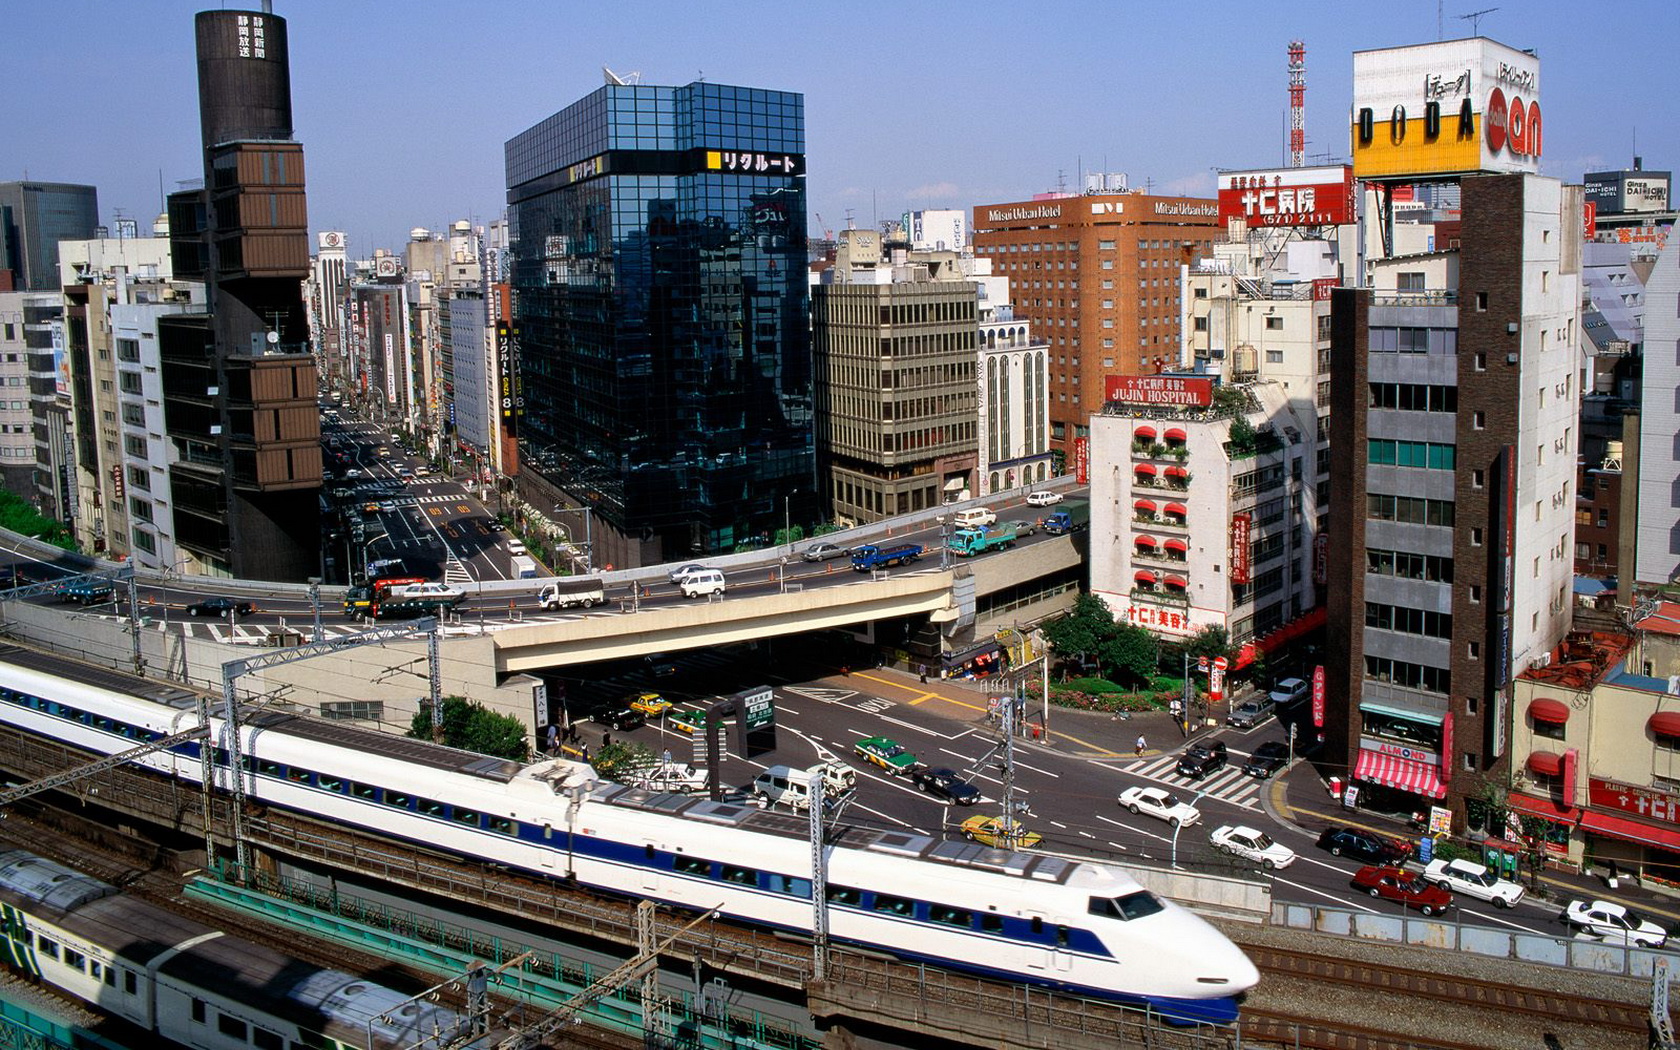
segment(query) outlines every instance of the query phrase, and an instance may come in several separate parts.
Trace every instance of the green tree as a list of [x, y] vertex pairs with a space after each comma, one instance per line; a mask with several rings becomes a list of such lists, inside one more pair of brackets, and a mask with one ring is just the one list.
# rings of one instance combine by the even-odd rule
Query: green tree
[[1255, 428], [1245, 415], [1239, 415], [1233, 417], [1230, 424], [1228, 436], [1231, 447], [1235, 451], [1251, 451], [1256, 447], [1257, 439], [1257, 432]]
[[8, 490], [0, 490], [0, 527], [27, 536], [33, 537], [67, 550], [76, 550], [76, 545], [72, 535], [64, 525], [37, 512], [35, 508], [17, 494]]
[[1103, 662], [1101, 652], [1104, 642], [1113, 637], [1118, 629], [1111, 611], [1101, 599], [1089, 594], [1082, 594], [1075, 599], [1073, 609], [1066, 615], [1045, 624], [1042, 630], [1044, 636], [1054, 650], [1065, 656], [1092, 656]]
[[1157, 654], [1157, 640], [1146, 630], [1131, 623], [1117, 623], [1113, 634], [1101, 642], [1098, 652], [1100, 662], [1110, 670], [1117, 680], [1125, 679], [1142, 686], [1151, 681], [1156, 670]]
[[613, 780], [623, 771], [658, 765], [658, 759], [646, 745], [638, 742], [622, 741], [604, 746], [591, 755], [590, 764], [600, 776]]
[[[442, 743], [464, 750], [520, 761], [525, 759], [529, 752], [524, 724], [516, 718], [499, 714], [478, 703], [457, 695], [443, 698], [442, 727]], [[408, 736], [428, 740], [433, 738], [432, 710], [424, 706], [413, 717]]]
[[1204, 655], [1210, 659], [1221, 656], [1231, 658], [1228, 633], [1225, 627], [1217, 625], [1209, 625], [1182, 643], [1184, 651], [1188, 653], [1193, 661]]

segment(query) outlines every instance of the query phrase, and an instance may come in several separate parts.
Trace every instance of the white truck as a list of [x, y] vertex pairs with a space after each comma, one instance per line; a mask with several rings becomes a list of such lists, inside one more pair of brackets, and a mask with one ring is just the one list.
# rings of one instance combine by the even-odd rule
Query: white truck
[[539, 603], [546, 611], [575, 606], [587, 607], [604, 604], [606, 600], [604, 586], [599, 578], [591, 576], [558, 578], [543, 589], [538, 596]]
[[533, 579], [539, 577], [539, 570], [535, 560], [528, 556], [522, 554], [514, 556], [511, 560], [511, 565], [514, 579]]
[[783, 804], [797, 811], [807, 811], [810, 805], [810, 774], [821, 772], [824, 795], [831, 799], [856, 789], [856, 771], [850, 766], [840, 761], [829, 761], [800, 770], [784, 765], [773, 766], [757, 776], [750, 789], [754, 797], [764, 806]]

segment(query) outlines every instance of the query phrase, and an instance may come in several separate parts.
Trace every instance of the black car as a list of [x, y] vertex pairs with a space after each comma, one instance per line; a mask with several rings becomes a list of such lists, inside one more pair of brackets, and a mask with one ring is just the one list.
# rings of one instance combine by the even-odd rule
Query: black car
[[230, 598], [218, 597], [208, 599], [188, 605], [186, 610], [189, 617], [225, 617], [234, 614], [241, 616], [250, 616], [256, 611], [253, 603], [237, 601]]
[[952, 804], [967, 806], [977, 803], [981, 798], [981, 792], [972, 785], [961, 779], [959, 774], [947, 767], [914, 770], [911, 781], [922, 791]]
[[645, 718], [640, 712], [633, 710], [621, 701], [612, 701], [596, 705], [589, 712], [589, 719], [599, 724], [608, 726], [614, 730], [634, 729], [645, 724]]
[[1379, 866], [1401, 866], [1411, 855], [1411, 847], [1391, 839], [1346, 827], [1330, 827], [1320, 835], [1317, 845], [1335, 856], [1349, 856]]
[[1249, 776], [1262, 779], [1269, 778], [1288, 761], [1288, 748], [1285, 743], [1278, 741], [1268, 741], [1258, 746], [1243, 767], [1243, 772]]
[[1198, 780], [1213, 772], [1225, 767], [1228, 761], [1227, 745], [1222, 741], [1216, 741], [1209, 745], [1195, 744], [1179, 758], [1176, 769], [1178, 773], [1194, 780]]

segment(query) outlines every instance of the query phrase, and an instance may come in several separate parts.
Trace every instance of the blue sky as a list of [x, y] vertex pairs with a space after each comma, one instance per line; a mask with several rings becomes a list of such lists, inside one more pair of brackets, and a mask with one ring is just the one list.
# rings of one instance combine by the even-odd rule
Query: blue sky
[[[969, 207], [1077, 184], [1080, 171], [1125, 171], [1134, 186], [1211, 196], [1214, 170], [1279, 164], [1287, 125], [1285, 46], [1293, 36], [1306, 41], [1308, 153], [1346, 154], [1352, 51], [1436, 40], [1437, 4], [1431, 0], [1376, 3], [1205, 2], [1181, 5], [1110, 2], [965, 3], [653, 2], [275, 0], [275, 12], [290, 23], [295, 123], [307, 155], [311, 228], [346, 230], [354, 255], [402, 244], [410, 227], [496, 218], [504, 201], [503, 142], [602, 83], [601, 65], [655, 84], [709, 80], [799, 91], [805, 94], [809, 202], [826, 226], [865, 225], [913, 207]], [[8, 90], [0, 115], [0, 177], [94, 183], [106, 223], [119, 212], [149, 222], [159, 209], [159, 187], [200, 175], [192, 15], [209, 4], [154, 0], [7, 0], [0, 43]], [[1613, 0], [1600, 4], [1505, 1], [1481, 20], [1482, 35], [1540, 54], [1546, 117], [1545, 173], [1574, 181], [1586, 170], [1629, 166], [1636, 141], [1649, 169], [1680, 167], [1680, 103], [1670, 64], [1680, 12], [1670, 0]], [[1470, 35], [1462, 15], [1498, 0], [1450, 0], [1444, 6], [1446, 37]]]

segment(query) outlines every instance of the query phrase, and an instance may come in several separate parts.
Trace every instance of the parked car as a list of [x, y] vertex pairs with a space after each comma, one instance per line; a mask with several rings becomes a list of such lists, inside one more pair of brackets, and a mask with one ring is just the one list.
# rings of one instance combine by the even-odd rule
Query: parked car
[[903, 775], [909, 773], [917, 763], [914, 755], [892, 739], [883, 737], [871, 737], [854, 742], [854, 753], [892, 775]]
[[1441, 887], [1491, 902], [1498, 907], [1510, 908], [1523, 899], [1526, 890], [1518, 883], [1501, 878], [1485, 865], [1466, 860], [1436, 858], [1424, 869], [1424, 876]]
[[1221, 825], [1210, 834], [1210, 841], [1218, 850], [1246, 858], [1259, 864], [1266, 869], [1281, 869], [1289, 866], [1296, 858], [1294, 851], [1288, 847], [1276, 842], [1263, 832], [1246, 826]]
[[189, 617], [227, 617], [230, 613], [240, 616], [249, 616], [255, 612], [254, 604], [223, 597], [214, 597], [188, 605], [186, 610]]
[[1197, 744], [1192, 746], [1179, 757], [1176, 768], [1179, 775], [1198, 780], [1225, 767], [1228, 761], [1228, 750], [1224, 741], [1214, 741], [1209, 745]]
[[1298, 702], [1307, 697], [1310, 691], [1309, 683], [1300, 678], [1292, 677], [1275, 682], [1269, 697], [1275, 707], [1286, 707]]
[[1383, 866], [1402, 866], [1412, 853], [1410, 846], [1388, 838], [1345, 827], [1331, 827], [1322, 832], [1317, 842], [1318, 847], [1327, 850], [1334, 856], [1348, 855], [1356, 859]]
[[1008, 526], [1013, 528], [1017, 539], [1034, 535], [1038, 530], [1038, 521], [1024, 519], [1009, 522]]
[[608, 726], [614, 730], [632, 729], [642, 726], [645, 722], [644, 716], [621, 701], [611, 701], [596, 705], [590, 710], [588, 716], [591, 721]]
[[1161, 788], [1134, 786], [1123, 791], [1118, 798], [1119, 804], [1135, 815], [1142, 813], [1165, 821], [1174, 827], [1193, 825], [1200, 820], [1201, 813], [1191, 805], [1180, 800], [1176, 795]]
[[802, 553], [803, 560], [810, 562], [823, 561], [850, 556], [850, 548], [827, 542], [818, 542], [810, 545]]
[[500, 533], [506, 531], [506, 525], [498, 519], [491, 519], [485, 524], [491, 533]]
[[961, 779], [960, 775], [948, 767], [936, 767], [929, 769], [922, 769], [912, 772], [912, 781], [920, 790], [948, 803], [965, 806], [977, 803], [981, 797], [981, 792], [971, 784]]
[[706, 724], [706, 715], [704, 711], [698, 710], [685, 710], [670, 715], [667, 722], [669, 726], [677, 730], [691, 735], [695, 735], [704, 729]]
[[960, 828], [963, 835], [970, 840], [995, 848], [1030, 849], [1042, 843], [1042, 835], [1024, 828], [1019, 821], [999, 816], [976, 815], [962, 822]]
[[645, 691], [630, 694], [624, 698], [624, 704], [632, 710], [640, 713], [647, 718], [657, 718], [665, 716], [672, 708], [672, 703], [656, 692]]
[[1633, 947], [1660, 948], [1666, 943], [1667, 932], [1664, 928], [1635, 910], [1616, 903], [1599, 900], [1588, 901], [1574, 900], [1566, 907], [1564, 915], [1565, 921], [1606, 942]]
[[1283, 741], [1267, 741], [1258, 746], [1243, 767], [1243, 772], [1248, 776], [1265, 779], [1270, 777], [1288, 762], [1288, 747]]
[[1027, 505], [1034, 506], [1050, 506], [1063, 502], [1065, 497], [1061, 494], [1053, 491], [1039, 490], [1028, 493], [1026, 500]]
[[1245, 729], [1252, 728], [1272, 718], [1276, 714], [1275, 706], [1269, 697], [1257, 697], [1242, 702], [1235, 706], [1228, 715], [1227, 722], [1232, 727]]
[[1452, 904], [1452, 896], [1450, 892], [1426, 881], [1422, 876], [1391, 866], [1365, 866], [1353, 876], [1352, 884], [1375, 898], [1392, 900], [1408, 907], [1414, 907], [1427, 916], [1442, 913]]

